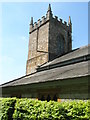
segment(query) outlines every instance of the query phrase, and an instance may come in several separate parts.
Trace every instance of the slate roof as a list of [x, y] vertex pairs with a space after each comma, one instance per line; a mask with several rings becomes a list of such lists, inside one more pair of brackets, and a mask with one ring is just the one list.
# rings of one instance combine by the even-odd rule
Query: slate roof
[[[22, 77], [6, 83], [1, 85], [0, 87], [6, 87], [13, 86], [24, 85], [36, 83], [43, 82], [58, 80], [64, 80], [62, 79], [72, 78], [85, 76], [89, 75], [88, 71], [88, 67], [90, 60], [90, 54], [88, 52], [88, 47], [90, 48], [90, 44], [89, 46], [86, 46], [73, 51], [67, 54], [52, 61], [43, 65], [39, 68], [38, 67], [38, 71], [32, 74], [28, 75]], [[45, 68], [46, 66], [46, 70]], [[39, 70], [40, 68], [40, 72]], [[53, 66], [55, 67], [52, 67]]]
[[76, 58], [90, 54], [89, 53], [90, 47], [90, 43], [89, 45], [81, 47], [71, 51], [71, 52], [56, 59], [41, 66], [42, 67], [49, 65], [55, 64], [59, 62], [61, 62], [72, 59]]

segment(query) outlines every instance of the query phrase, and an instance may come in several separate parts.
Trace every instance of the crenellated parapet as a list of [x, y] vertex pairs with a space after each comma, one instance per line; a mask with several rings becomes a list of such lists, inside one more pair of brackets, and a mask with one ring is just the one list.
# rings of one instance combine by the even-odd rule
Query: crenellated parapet
[[50, 7], [50, 10], [48, 7], [48, 10], [46, 14], [46, 16], [42, 16], [42, 18], [40, 20], [39, 18], [37, 22], [34, 22], [34, 25], [33, 22], [33, 17], [31, 17], [30, 28], [30, 34], [32, 32], [43, 25], [44, 24], [48, 22], [51, 18], [53, 18], [52, 12]]
[[35, 23], [31, 25], [30, 23], [30, 33], [37, 29], [49, 21], [50, 18], [49, 18], [47, 14], [45, 18], [45, 16], [41, 16], [43, 17], [36, 22], [33, 22]]
[[[52, 18], [59, 24], [57, 25], [61, 25], [64, 29], [69, 30], [71, 29], [72, 23], [70, 22], [68, 22], [68, 25], [66, 21], [62, 21], [64, 20], [60, 18], [59, 20], [57, 16], [56, 16]], [[71, 21], [70, 18], [71, 19], [69, 15], [69, 20], [70, 21]]]
[[40, 27], [48, 22], [48, 21], [53, 20], [57, 23], [59, 24], [57, 25], [61, 25], [65, 30], [70, 30], [72, 33], [71, 28], [72, 30], [72, 25], [70, 15], [69, 18], [68, 25], [67, 22], [62, 20], [61, 17], [59, 20], [57, 16], [54, 16], [54, 18], [52, 13], [50, 3], [48, 9], [48, 10], [46, 14], [46, 16], [42, 16], [42, 17], [40, 20], [39, 18], [37, 22], [34, 22], [34, 25], [33, 22], [33, 17], [31, 17], [30, 29], [30, 33], [31, 33]]

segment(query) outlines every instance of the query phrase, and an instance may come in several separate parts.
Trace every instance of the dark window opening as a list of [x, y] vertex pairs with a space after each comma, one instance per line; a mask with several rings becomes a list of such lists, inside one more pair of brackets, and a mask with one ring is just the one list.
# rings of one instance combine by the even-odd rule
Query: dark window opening
[[57, 54], [61, 53], [60, 54], [60, 55], [64, 53], [65, 51], [65, 41], [64, 36], [60, 34], [60, 35], [57, 36]]
[[58, 99], [56, 94], [50, 95], [51, 94], [43, 95], [45, 94], [41, 95], [40, 94], [39, 100], [44, 101], [46, 100], [48, 103], [50, 100], [57, 101], [57, 99]]
[[57, 97], [56, 94], [53, 98], [54, 101], [57, 101]]
[[44, 101], [45, 99], [43, 95], [42, 94], [41, 101]]
[[50, 95], [48, 95], [47, 97], [47, 101], [48, 103], [51, 99]]

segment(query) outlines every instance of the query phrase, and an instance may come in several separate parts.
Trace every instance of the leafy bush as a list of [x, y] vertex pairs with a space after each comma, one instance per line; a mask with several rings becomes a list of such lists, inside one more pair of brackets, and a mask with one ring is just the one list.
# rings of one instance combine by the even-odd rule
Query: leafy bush
[[69, 119], [74, 120], [90, 120], [90, 101], [84, 102], [86, 101], [80, 101], [82, 100], [78, 101], [65, 102], [62, 104], [65, 109], [66, 107], [67, 111], [67, 115]]
[[25, 120], [30, 120], [34, 119], [33, 120], [37, 119], [41, 120], [45, 119], [49, 120], [56, 119], [60, 119], [65, 120], [63, 119], [67, 118], [66, 112], [68, 111], [65, 109], [64, 108], [60, 103], [52, 101], [49, 102], [45, 101], [41, 102], [43, 101], [34, 100], [26, 99], [18, 99], [16, 104], [15, 106], [15, 110], [13, 116], [14, 119]]
[[45, 101], [42, 102], [37, 100], [25, 99], [18, 99], [15, 106], [15, 110], [13, 115], [13, 119], [22, 120], [22, 119], [25, 120], [33, 120], [31, 119], [38, 120], [36, 119], [40, 120], [44, 120], [42, 119], [49, 120], [53, 120], [51, 119], [56, 120], [89, 120], [90, 118], [89, 113], [90, 115], [89, 106], [90, 108], [89, 103], [89, 101], [85, 102], [86, 101], [73, 101], [65, 102], [61, 103], [52, 101], [49, 102]]
[[14, 111], [15, 101], [16, 103], [16, 98], [0, 98], [0, 120], [12, 120], [12, 116]]
[[72, 101], [70, 102], [71, 101], [63, 102], [62, 103], [51, 101], [49, 102], [45, 101], [41, 101], [28, 99], [24, 99], [8, 98], [3, 98], [1, 99], [0, 100], [0, 120], [90, 120], [90, 103], [89, 99], [88, 101]]

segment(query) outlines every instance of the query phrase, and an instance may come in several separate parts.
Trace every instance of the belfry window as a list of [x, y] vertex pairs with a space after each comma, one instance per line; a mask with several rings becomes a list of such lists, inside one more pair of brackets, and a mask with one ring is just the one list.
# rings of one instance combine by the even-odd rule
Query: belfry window
[[60, 52], [58, 53], [63, 54], [65, 49], [64, 50], [65, 46], [65, 41], [64, 36], [60, 34], [60, 35], [57, 36], [57, 53]]

